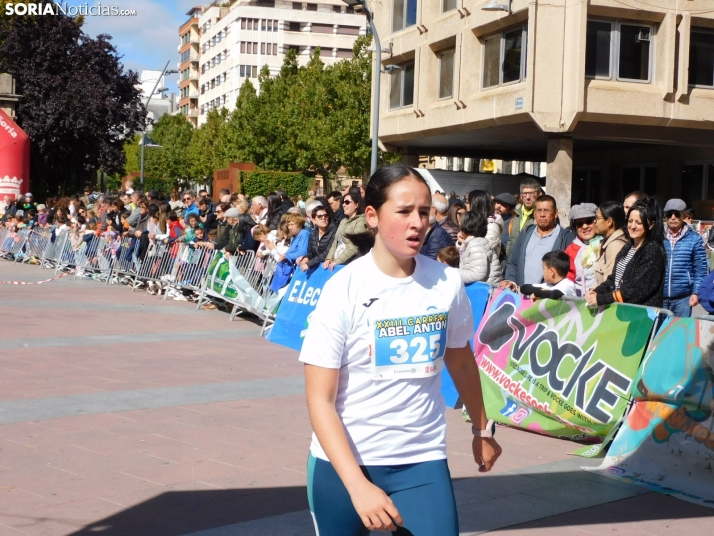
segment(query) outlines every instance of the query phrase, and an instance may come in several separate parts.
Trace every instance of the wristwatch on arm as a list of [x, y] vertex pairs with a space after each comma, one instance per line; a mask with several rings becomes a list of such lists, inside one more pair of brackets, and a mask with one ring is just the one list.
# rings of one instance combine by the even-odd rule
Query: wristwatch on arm
[[486, 429], [480, 430], [472, 426], [472, 432], [475, 437], [490, 438], [494, 437], [496, 428], [496, 424], [494, 420], [489, 419], [486, 424]]

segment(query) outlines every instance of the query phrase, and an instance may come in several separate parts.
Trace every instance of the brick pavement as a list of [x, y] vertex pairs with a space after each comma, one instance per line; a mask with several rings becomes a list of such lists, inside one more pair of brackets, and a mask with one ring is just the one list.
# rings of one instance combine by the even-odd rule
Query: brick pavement
[[[295, 352], [260, 340], [255, 324], [241, 319], [232, 323], [220, 312], [195, 311], [194, 304], [161, 300], [142, 292], [67, 277], [42, 286], [0, 286], [0, 424], [0, 453], [0, 535], [57, 535], [80, 534], [198, 536], [258, 535], [302, 536], [312, 533], [305, 492], [305, 461], [311, 433], [301, 383], [302, 369]], [[513, 430], [498, 430], [504, 454], [493, 473], [479, 477], [470, 456], [470, 431], [454, 410], [447, 413], [450, 468], [454, 479], [463, 534], [497, 531], [506, 534], [702, 534], [714, 531], [714, 511], [581, 471], [578, 466], [588, 462], [567, 456], [573, 444]], [[46, 280], [47, 271], [0, 261], [0, 280]]]

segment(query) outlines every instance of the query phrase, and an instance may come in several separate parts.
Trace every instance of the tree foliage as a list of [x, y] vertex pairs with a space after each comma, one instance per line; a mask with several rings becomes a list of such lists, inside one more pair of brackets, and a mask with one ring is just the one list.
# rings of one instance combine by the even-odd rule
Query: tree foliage
[[145, 115], [136, 86], [138, 79], [133, 71], [125, 72], [119, 56], [108, 35], [99, 35], [95, 40], [81, 31], [81, 22], [61, 14], [57, 16], [25, 16], [7, 17], [0, 20], [0, 72], [9, 72], [15, 76], [19, 91], [23, 96], [16, 109], [18, 123], [31, 138], [32, 154], [31, 172], [34, 189], [48, 191], [64, 190], [74, 191], [100, 167], [109, 174], [122, 170], [125, 164], [123, 148], [127, 132], [141, 131]]
[[264, 195], [268, 192], [282, 189], [286, 191], [288, 196], [307, 195], [310, 185], [312, 179], [304, 174], [287, 172], [271, 171], [241, 171], [240, 176], [242, 193], [250, 197]]

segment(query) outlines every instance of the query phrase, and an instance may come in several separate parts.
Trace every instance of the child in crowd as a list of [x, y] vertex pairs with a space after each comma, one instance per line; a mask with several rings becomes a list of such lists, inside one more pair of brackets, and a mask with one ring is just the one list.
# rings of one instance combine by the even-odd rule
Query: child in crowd
[[193, 229], [193, 239], [189, 241], [193, 245], [199, 242], [204, 242], [206, 238], [206, 233], [204, 228], [200, 225], [196, 225]]
[[178, 215], [174, 211], [168, 215], [169, 223], [169, 235], [165, 242], [172, 243], [182, 238], [182, 227], [180, 219]]
[[128, 212], [122, 212], [120, 215], [120, 219], [122, 226], [121, 232], [123, 233], [128, 232], [131, 226], [130, 225], [128, 221], [128, 219], [130, 215]]
[[191, 229], [192, 230], [200, 224], [199, 217], [197, 214], [191, 213], [188, 217], [188, 223], [187, 228]]
[[530, 295], [532, 299], [541, 298], [559, 299], [563, 296], [576, 296], [575, 287], [574, 283], [566, 277], [570, 268], [570, 258], [564, 251], [552, 251], [545, 254], [542, 259], [543, 269], [543, 277], [544, 283], [540, 284], [526, 285], [521, 286], [519, 291], [523, 294]]
[[459, 249], [455, 246], [449, 246], [440, 249], [437, 254], [437, 260], [442, 263], [454, 268], [459, 268], [460, 260], [460, 256]]

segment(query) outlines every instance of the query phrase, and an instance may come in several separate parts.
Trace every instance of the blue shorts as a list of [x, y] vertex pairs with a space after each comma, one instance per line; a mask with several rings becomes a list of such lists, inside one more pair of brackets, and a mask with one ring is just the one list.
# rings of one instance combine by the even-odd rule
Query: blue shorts
[[[362, 471], [369, 480], [389, 495], [403, 519], [404, 526], [391, 533], [398, 536], [459, 536], [458, 521], [452, 484], [447, 461], [445, 459], [412, 464], [387, 466], [361, 466]], [[330, 462], [317, 458], [310, 454], [308, 461], [308, 498], [317, 536], [366, 536], [370, 533], [355, 510], [347, 490]]]

